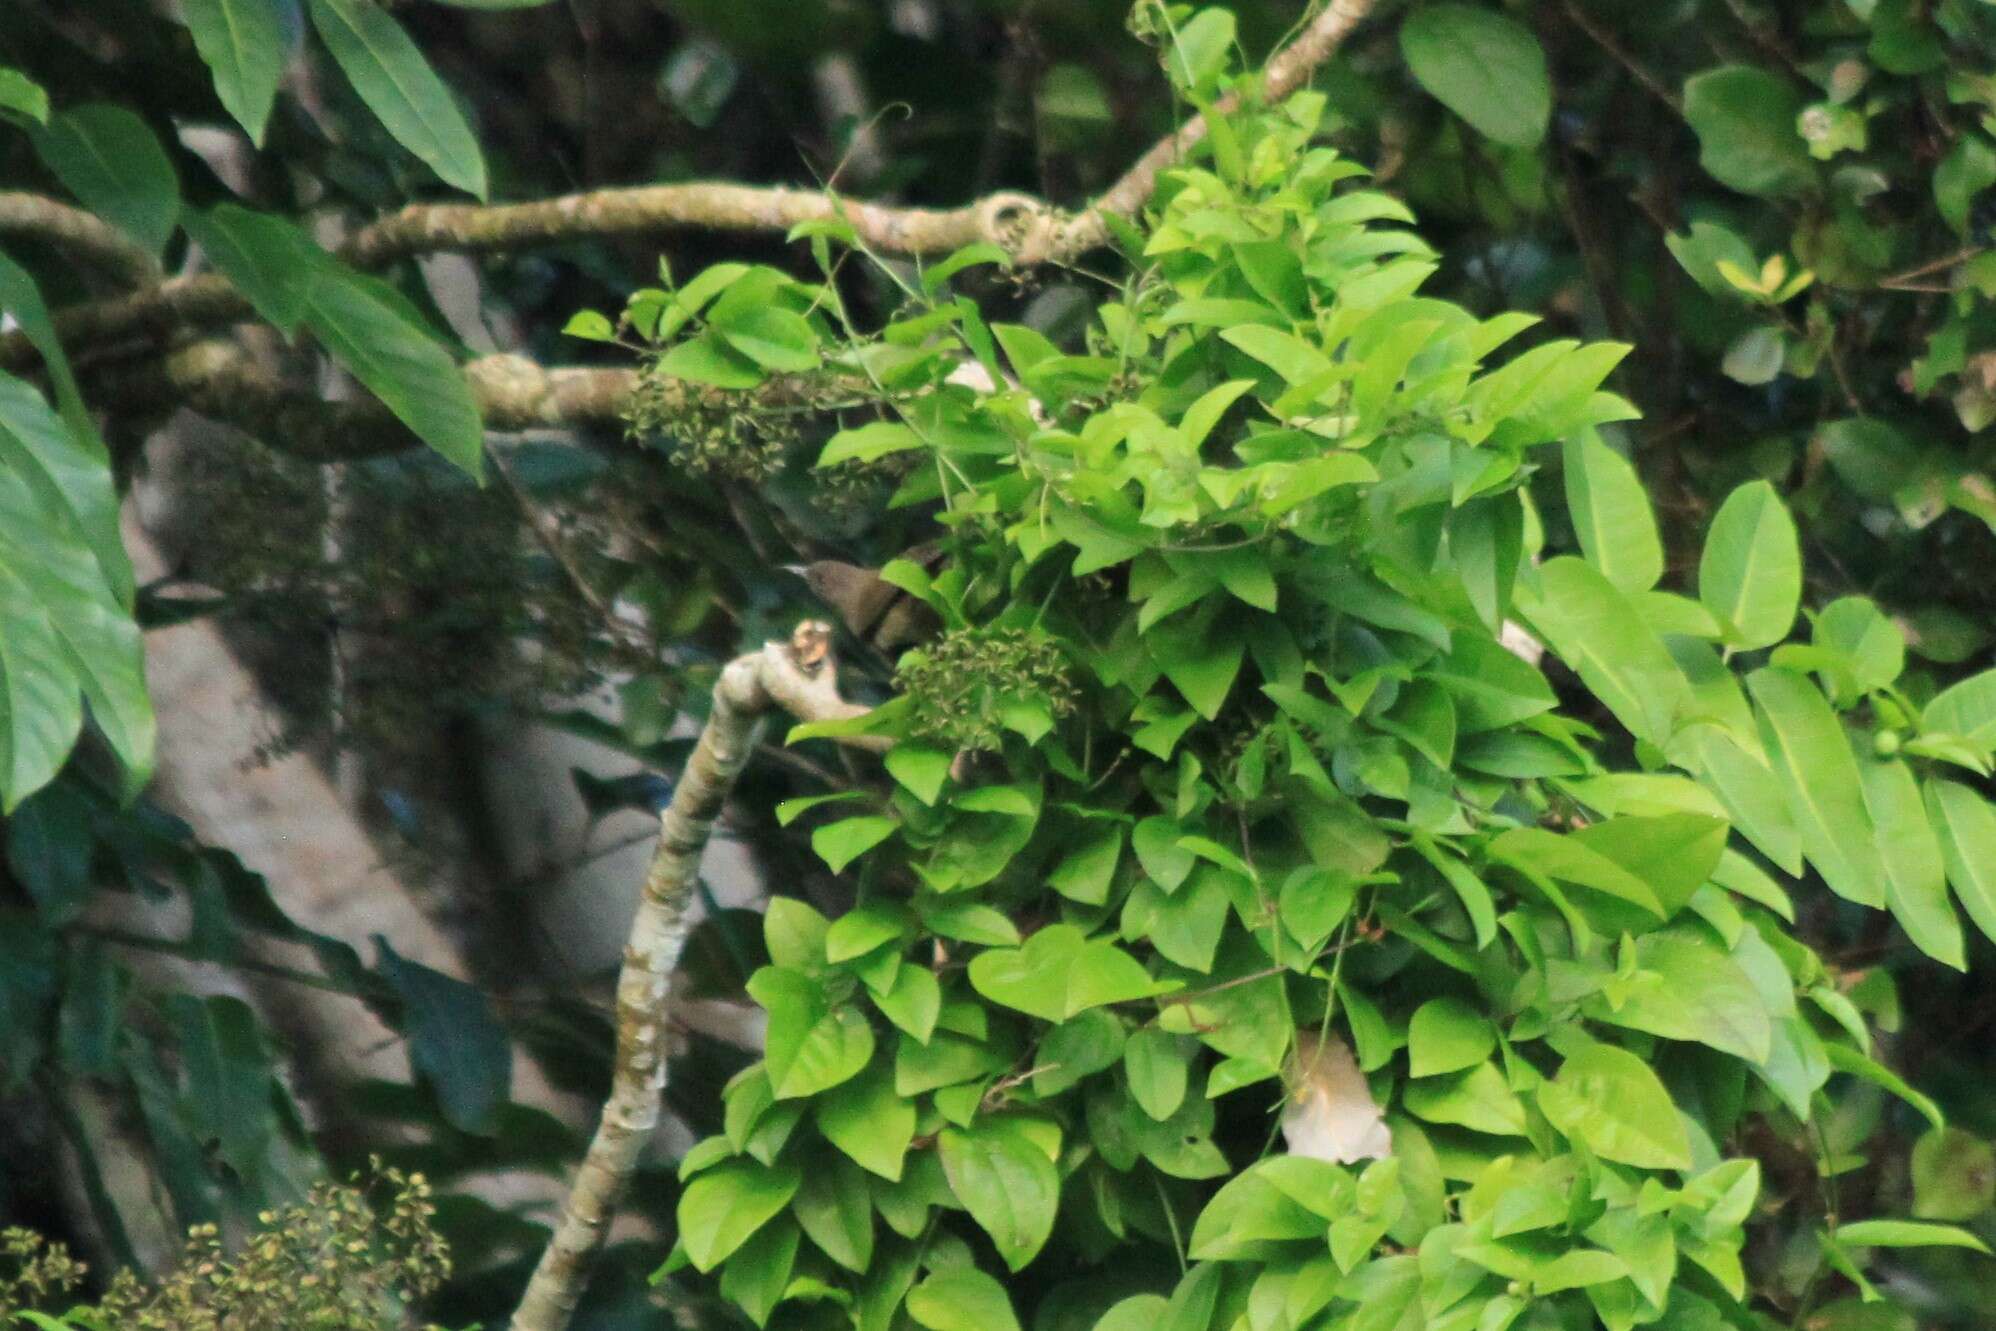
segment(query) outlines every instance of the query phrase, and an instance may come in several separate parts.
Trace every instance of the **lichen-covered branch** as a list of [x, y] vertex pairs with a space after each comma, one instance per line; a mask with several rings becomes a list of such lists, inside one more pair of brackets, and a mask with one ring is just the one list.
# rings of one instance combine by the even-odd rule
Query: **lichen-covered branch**
[[[1005, 191], [954, 209], [910, 208], [860, 201], [813, 189], [700, 182], [597, 190], [528, 203], [494, 205], [412, 204], [358, 231], [338, 251], [340, 258], [370, 269], [413, 255], [441, 251], [486, 252], [518, 250], [590, 237], [658, 235], [685, 229], [782, 234], [800, 222], [843, 218], [870, 249], [895, 256], [940, 255], [979, 241], [997, 244], [1023, 265], [1068, 261], [1108, 240], [1107, 215], [1133, 215], [1153, 193], [1159, 175], [1207, 136], [1202, 116], [1157, 143], [1087, 208], [1071, 214], [1031, 195]], [[254, 317], [250, 303], [219, 273], [169, 279], [127, 296], [69, 307], [55, 313], [56, 332], [67, 347], [159, 339], [170, 332], [208, 328]], [[1302, 87], [1370, 11], [1376, 0], [1331, 0], [1294, 41], [1271, 57], [1261, 81], [1261, 97], [1278, 102]], [[35, 363], [37, 352], [15, 332], [0, 337], [0, 367], [15, 369]], [[1222, 113], [1236, 107], [1238, 96], [1217, 103]]]
[[160, 281], [161, 269], [155, 257], [97, 215], [43, 196], [19, 191], [0, 191], [0, 239], [25, 236], [48, 241], [99, 269], [121, 286], [150, 286]]
[[[136, 411], [187, 406], [210, 418], [241, 426], [275, 450], [304, 461], [322, 463], [374, 457], [420, 447], [422, 442], [380, 402], [370, 396], [331, 402], [287, 380], [236, 341], [216, 338], [187, 344], [157, 358], [97, 367], [86, 376], [91, 394]], [[638, 370], [600, 367], [546, 367], [518, 354], [494, 354], [467, 362], [462, 369], [484, 424], [489, 430], [514, 431], [541, 428], [623, 428], [626, 408], [641, 379]], [[775, 406], [804, 404], [821, 388], [792, 377], [776, 377], [753, 391], [759, 403]], [[651, 387], [666, 410], [690, 408], [698, 398], [723, 396], [720, 390], [682, 380], [658, 379]]]
[[801, 720], [841, 720], [866, 712], [838, 696], [828, 624], [807, 620], [786, 643], [770, 643], [727, 664], [716, 683], [711, 712], [661, 818], [660, 834], [627, 940], [617, 993], [618, 1040], [611, 1092], [553, 1233], [511, 1322], [512, 1331], [564, 1331], [581, 1296], [591, 1262], [603, 1245], [611, 1219], [643, 1149], [657, 1126], [666, 1074], [665, 1033], [672, 979], [691, 924], [689, 913], [703, 851], [731, 790], [754, 750], [766, 716], [779, 709]]

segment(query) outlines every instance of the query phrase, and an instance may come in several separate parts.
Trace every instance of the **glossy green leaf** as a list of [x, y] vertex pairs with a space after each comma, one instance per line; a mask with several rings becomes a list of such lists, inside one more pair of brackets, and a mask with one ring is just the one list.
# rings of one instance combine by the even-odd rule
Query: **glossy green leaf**
[[1496, 1048], [1496, 1031], [1488, 1019], [1459, 999], [1434, 999], [1420, 1005], [1409, 1022], [1408, 1034], [1409, 1076], [1420, 1078], [1455, 1072], [1484, 1062]]
[[484, 200], [487, 194], [487, 172], [478, 140], [447, 86], [436, 74], [417, 45], [388, 11], [365, 0], [306, 0], [314, 28], [358, 94], [394, 138], [451, 185]]
[[895, 1092], [891, 1075], [883, 1066], [856, 1077], [824, 1093], [813, 1102], [816, 1119], [827, 1140], [866, 1170], [890, 1180], [901, 1179], [906, 1155], [915, 1130], [915, 1105]]
[[1886, 904], [1909, 938], [1928, 955], [1958, 970], [1967, 969], [1961, 928], [1948, 896], [1943, 849], [1933, 821], [1929, 819], [1916, 776], [1905, 761], [1868, 761], [1860, 767], [1865, 801], [1878, 835], [1878, 849], [1885, 872]]
[[1925, 785], [1925, 801], [1930, 817], [1939, 831], [1948, 880], [1967, 913], [1986, 936], [1996, 940], [1996, 808], [1971, 788], [1952, 782], [1930, 778]]
[[1564, 557], [1548, 561], [1539, 571], [1538, 586], [1528, 601], [1521, 593], [1520, 606], [1539, 635], [1577, 673], [1602, 703], [1637, 737], [1660, 745], [1669, 735], [1673, 721], [1690, 704], [1689, 684], [1654, 632], [1645, 625], [1624, 595], [1597, 570], [1579, 559]]

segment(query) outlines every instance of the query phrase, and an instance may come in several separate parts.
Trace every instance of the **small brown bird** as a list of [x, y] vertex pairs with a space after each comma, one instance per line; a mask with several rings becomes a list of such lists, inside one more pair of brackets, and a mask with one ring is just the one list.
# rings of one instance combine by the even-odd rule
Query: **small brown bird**
[[[878, 570], [835, 560], [819, 560], [806, 565], [786, 566], [805, 580], [812, 593], [838, 614], [848, 631], [892, 660], [904, 650], [936, 636], [943, 627], [939, 616], [929, 605], [880, 577]], [[939, 543], [927, 543], [905, 552], [901, 557], [930, 570], [940, 563], [944, 552]]]

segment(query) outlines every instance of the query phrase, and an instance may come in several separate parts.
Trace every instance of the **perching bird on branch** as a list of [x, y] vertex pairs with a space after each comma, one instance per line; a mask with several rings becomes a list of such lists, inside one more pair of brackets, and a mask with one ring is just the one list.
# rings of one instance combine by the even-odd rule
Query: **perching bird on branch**
[[[904, 650], [936, 636], [943, 627], [939, 616], [928, 604], [880, 577], [878, 570], [836, 560], [819, 560], [806, 565], [786, 566], [805, 580], [813, 594], [835, 611], [852, 635], [892, 660]], [[931, 570], [942, 560], [943, 550], [939, 543], [927, 543], [906, 551], [901, 558]]]

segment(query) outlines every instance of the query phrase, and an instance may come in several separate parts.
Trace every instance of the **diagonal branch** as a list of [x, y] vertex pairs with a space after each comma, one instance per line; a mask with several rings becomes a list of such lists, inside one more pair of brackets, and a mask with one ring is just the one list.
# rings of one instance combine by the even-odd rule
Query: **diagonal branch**
[[27, 236], [49, 241], [104, 272], [121, 286], [152, 286], [160, 281], [161, 271], [157, 258], [96, 215], [50, 198], [21, 191], [0, 191], [0, 237]]
[[[803, 221], [844, 219], [875, 252], [906, 257], [943, 254], [976, 242], [996, 243], [1022, 264], [1064, 263], [1108, 241], [1107, 215], [1133, 216], [1153, 194], [1159, 175], [1208, 137], [1205, 118], [1197, 116], [1142, 155], [1111, 187], [1079, 213], [1069, 214], [1032, 195], [1004, 191], [952, 210], [899, 207], [844, 198], [826, 191], [707, 182], [606, 189], [510, 205], [410, 205], [358, 231], [336, 253], [361, 268], [376, 268], [409, 256], [441, 251], [478, 253], [518, 250], [590, 237], [658, 235], [686, 229], [781, 235]], [[152, 339], [187, 328], [209, 328], [254, 317], [252, 307], [225, 277], [213, 274], [167, 280], [125, 297], [69, 307], [55, 314], [56, 333], [67, 347]], [[1302, 87], [1371, 11], [1376, 0], [1331, 0], [1293, 42], [1270, 58], [1259, 84], [1263, 100], [1278, 103]], [[17, 332], [0, 338], [0, 368], [34, 364], [37, 353]], [[1223, 115], [1241, 104], [1237, 93], [1218, 100], [1214, 109]]]
[[512, 1331], [564, 1331], [580, 1298], [590, 1265], [605, 1242], [610, 1221], [641, 1153], [657, 1126], [666, 1074], [665, 1023], [674, 972], [692, 922], [689, 913], [703, 851], [730, 792], [755, 748], [767, 715], [780, 709], [802, 720], [839, 720], [867, 711], [838, 697], [828, 624], [809, 620], [798, 626], [788, 643], [770, 643], [727, 664], [717, 682], [708, 719], [662, 815], [660, 835], [629, 935], [617, 989], [618, 1044], [611, 1091], [558, 1221], [511, 1323]]

